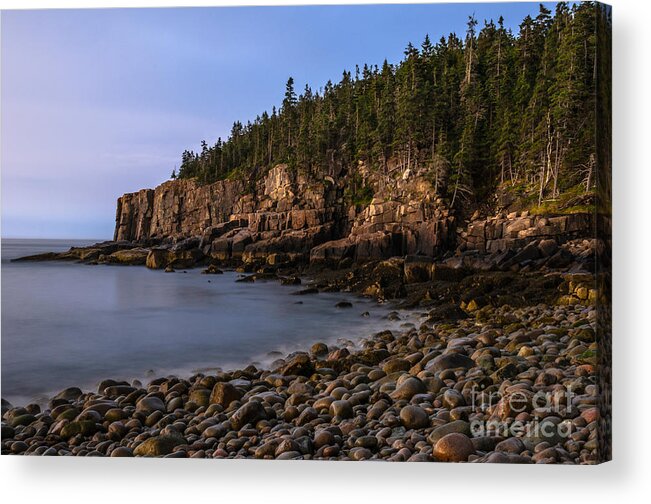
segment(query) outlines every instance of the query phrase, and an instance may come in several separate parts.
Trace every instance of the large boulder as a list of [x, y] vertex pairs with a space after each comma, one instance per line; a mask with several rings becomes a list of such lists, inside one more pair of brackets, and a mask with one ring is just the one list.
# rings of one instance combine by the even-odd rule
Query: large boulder
[[430, 280], [433, 260], [432, 258], [417, 256], [406, 256], [404, 263], [404, 275], [405, 283], [409, 284], [426, 282]]
[[536, 243], [532, 242], [527, 245], [513, 256], [510, 262], [513, 264], [521, 263], [534, 260], [540, 258], [541, 252]]
[[142, 248], [132, 248], [134, 249], [123, 250], [119, 250], [107, 256], [103, 256], [103, 262], [114, 264], [127, 265], [145, 265], [149, 251], [149, 250]]
[[431, 280], [436, 281], [440, 281], [457, 282], [463, 279], [468, 274], [466, 268], [460, 266], [458, 267], [454, 267], [444, 264], [433, 264], [430, 273]]
[[192, 248], [188, 249], [173, 249], [168, 252], [168, 265], [174, 268], [190, 268], [203, 258], [204, 255], [200, 248]]
[[152, 248], [149, 252], [146, 259], [146, 264], [147, 268], [154, 269], [164, 269], [169, 263], [168, 250], [160, 248]]
[[249, 244], [253, 243], [253, 237], [251, 232], [247, 229], [242, 229], [235, 234], [232, 238], [230, 244], [230, 252], [232, 257], [238, 259], [242, 258], [245, 249]]
[[331, 226], [319, 226], [311, 228], [298, 230], [283, 231], [281, 235], [266, 239], [262, 239], [246, 246], [241, 259], [246, 262], [251, 262], [259, 259], [268, 261], [272, 257], [285, 257], [285, 262], [289, 259], [290, 255], [293, 257], [307, 257], [311, 249], [331, 237]]
[[400, 255], [400, 250], [395, 241], [393, 234], [385, 232], [377, 232], [373, 233], [365, 234], [355, 236], [355, 260], [360, 262], [385, 259], [396, 255]]
[[311, 249], [310, 254], [310, 263], [331, 263], [335, 264], [345, 258], [354, 258], [356, 245], [348, 238], [342, 238], [344, 239], [335, 240], [326, 242]]

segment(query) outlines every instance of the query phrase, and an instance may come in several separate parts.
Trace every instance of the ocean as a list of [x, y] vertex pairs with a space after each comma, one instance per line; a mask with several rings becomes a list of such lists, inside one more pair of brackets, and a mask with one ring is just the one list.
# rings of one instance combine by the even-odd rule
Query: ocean
[[[201, 267], [170, 273], [150, 270], [142, 266], [90, 265], [65, 262], [9, 262], [13, 258], [50, 251], [65, 251], [71, 246], [89, 245], [97, 241], [2, 239], [1, 286], [1, 396], [17, 406], [32, 402], [44, 403], [48, 397], [69, 386], [78, 386], [86, 390], [94, 390], [101, 379], [110, 378], [130, 381], [170, 375], [188, 376], [197, 371], [238, 368], [252, 363], [265, 365], [293, 350], [308, 349], [313, 342], [358, 341], [378, 330], [398, 326], [401, 322], [390, 322], [385, 317], [392, 307], [347, 294], [331, 293], [299, 296], [291, 295], [302, 286], [283, 286], [277, 281], [236, 282], [239, 273], [227, 271], [222, 275], [201, 275]], [[335, 308], [336, 303], [343, 300], [353, 302], [352, 309]]]

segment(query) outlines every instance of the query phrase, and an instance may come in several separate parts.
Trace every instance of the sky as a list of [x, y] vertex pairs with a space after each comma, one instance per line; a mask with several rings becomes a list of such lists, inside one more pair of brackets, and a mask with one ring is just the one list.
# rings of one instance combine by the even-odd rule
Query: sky
[[293, 76], [298, 91], [308, 84], [316, 91], [329, 80], [338, 81], [344, 69], [354, 70], [356, 64], [398, 63], [408, 42], [419, 46], [426, 33], [435, 41], [453, 31], [462, 36], [469, 14], [481, 21], [504, 17], [506, 27], [516, 30], [524, 16], [538, 13], [538, 3], [459, 3], [461, 4], [203, 8], [54, 10], [6, 11], [1, 12], [1, 151], [2, 237], [110, 239], [113, 235], [116, 199], [122, 194], [157, 185], [168, 179], [185, 149], [197, 150], [203, 138], [211, 145], [219, 136], [226, 138], [235, 119], [245, 122], [281, 103], [287, 78]]

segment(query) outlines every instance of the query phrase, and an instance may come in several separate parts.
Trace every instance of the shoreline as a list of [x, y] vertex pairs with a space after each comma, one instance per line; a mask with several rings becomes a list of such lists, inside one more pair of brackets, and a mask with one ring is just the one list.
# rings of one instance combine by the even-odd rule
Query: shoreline
[[[131, 383], [135, 382], [146, 383], [153, 379], [172, 375], [186, 379], [198, 373], [232, 372], [253, 365], [266, 370], [276, 360], [281, 359], [292, 353], [307, 350], [304, 343], [286, 342], [270, 350], [237, 360], [228, 360], [221, 364], [207, 362], [154, 369], [145, 370], [128, 374], [123, 373], [111, 376], [112, 380]], [[386, 326], [390, 325], [390, 329], [397, 329], [398, 324], [404, 323], [405, 319], [389, 321], [386, 314], [376, 319], [365, 335], [357, 335], [347, 339], [342, 336], [331, 336], [322, 340], [327, 344], [342, 345], [350, 349], [358, 349], [363, 341], [372, 336], [374, 327], [378, 331], [380, 325]], [[24, 407], [30, 404], [36, 404], [42, 408], [47, 407], [48, 402], [59, 392], [60, 388], [36, 393], [32, 395], [19, 395], [5, 394], [1, 396], [14, 406]], [[72, 384], [85, 392], [92, 392], [102, 380], [106, 379], [106, 375], [100, 375], [96, 378]], [[415, 310], [401, 309], [400, 317], [411, 311], [415, 315]], [[353, 293], [345, 293], [363, 299], [367, 299]], [[375, 302], [376, 306], [380, 307], [385, 303]], [[397, 313], [396, 309], [388, 313]], [[294, 349], [288, 351], [288, 347]]]
[[[187, 378], [196, 372], [206, 372], [206, 370], [232, 370], [245, 367], [250, 364], [267, 366], [279, 357], [283, 357], [292, 351], [303, 350], [317, 338], [312, 335], [319, 332], [315, 327], [311, 328], [301, 323], [298, 328], [305, 328], [292, 337], [265, 344], [260, 348], [245, 346], [235, 352], [227, 352], [222, 356], [222, 348], [216, 349], [210, 357], [195, 359], [167, 359], [163, 365], [160, 361], [143, 363], [141, 367], [123, 372], [122, 367], [116, 367], [116, 374], [106, 369], [100, 370], [92, 376], [88, 373], [76, 380], [57, 381], [61, 386], [54, 389], [44, 390], [32, 387], [35, 392], [8, 394], [3, 386], [3, 397], [15, 406], [25, 406], [31, 403], [38, 404], [42, 407], [46, 406], [49, 399], [66, 386], [77, 386], [86, 391], [93, 391], [101, 380], [108, 377], [117, 380], [148, 382], [152, 377], [174, 375]], [[310, 287], [313, 279], [309, 277], [302, 277], [302, 285], [289, 285], [280, 287], [280, 278], [258, 279], [257, 283], [263, 282], [278, 285], [257, 290], [255, 285], [245, 286], [245, 292], [252, 292], [248, 296], [256, 296], [255, 291], [266, 296], [274, 292], [282, 296], [280, 306], [306, 302], [310, 306], [322, 307], [308, 309], [301, 317], [305, 319], [305, 313], [318, 315], [316, 311], [325, 309], [346, 315], [342, 320], [346, 321], [357, 316], [367, 329], [354, 331], [351, 345], [370, 335], [374, 331], [389, 325], [394, 330], [398, 323], [382, 320], [392, 309], [393, 303], [380, 303], [354, 293], [324, 293], [317, 304], [311, 303], [303, 296], [293, 296], [296, 292]], [[233, 268], [225, 269], [226, 275], [201, 275], [202, 280], [218, 284], [218, 292], [228, 292], [229, 285], [249, 275], [237, 271]], [[200, 268], [179, 270], [178, 274], [188, 273], [190, 284], [182, 281], [182, 285], [203, 285], [199, 279]], [[338, 335], [329, 325], [321, 338], [328, 343], [335, 343], [343, 334]], [[355, 306], [351, 309], [335, 309], [335, 303], [345, 300], [352, 301]], [[84, 265], [62, 260], [62, 266], [76, 268]], [[154, 275], [162, 275], [168, 278], [162, 271], [152, 271], [145, 268], [136, 268]], [[362, 318], [363, 312], [371, 311], [371, 318]], [[342, 329], [347, 326], [347, 322], [338, 322]], [[93, 275], [95, 270], [91, 267], [86, 274]], [[53, 262], [38, 262], [45, 267]], [[120, 269], [124, 269], [115, 265], [107, 265]], [[150, 275], [145, 275], [145, 283]]]
[[[145, 384], [104, 380], [94, 393], [71, 387], [56, 395], [43, 410], [33, 405], [3, 410], [2, 453], [57, 455], [352, 460], [586, 463], [598, 462], [597, 429], [599, 414], [596, 399], [596, 307], [581, 305], [527, 304], [526, 298], [519, 307], [502, 306], [443, 303], [434, 300], [411, 308], [428, 314], [421, 326], [381, 331], [360, 342], [358, 350], [315, 342], [309, 350], [292, 353], [265, 371], [251, 365], [227, 372], [201, 373], [186, 377], [158, 377]], [[323, 289], [332, 288], [341, 280], [328, 273], [314, 282]], [[539, 395], [548, 397], [548, 412], [538, 408]], [[571, 389], [573, 395], [565, 405], [557, 398]], [[496, 430], [489, 436], [476, 430], [482, 426]], [[529, 434], [510, 432], [520, 424]], [[399, 305], [413, 305], [408, 296]], [[509, 279], [508, 272], [492, 276]]]

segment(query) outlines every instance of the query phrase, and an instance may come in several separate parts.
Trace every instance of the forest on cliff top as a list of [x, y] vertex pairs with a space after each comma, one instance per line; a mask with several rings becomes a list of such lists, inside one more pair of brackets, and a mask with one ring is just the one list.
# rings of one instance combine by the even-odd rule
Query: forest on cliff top
[[200, 152], [184, 151], [177, 178], [197, 178], [201, 184], [229, 178], [256, 179], [279, 162], [313, 175], [326, 174], [331, 165], [348, 166], [348, 174], [354, 181], [352, 201], [364, 202], [372, 197], [372, 192], [354, 172], [360, 161], [378, 174], [423, 172], [432, 182], [435, 191], [453, 207], [489, 204], [499, 194], [521, 200], [531, 207], [582, 210], [591, 204], [597, 177], [598, 150], [596, 138], [599, 121], [610, 121], [610, 68], [600, 58], [609, 58], [611, 11], [594, 2], [570, 4], [558, 3], [553, 13], [540, 4], [538, 16], [528, 16], [521, 22], [517, 35], [504, 28], [502, 19], [485, 21], [479, 30], [476, 18], [469, 17], [464, 38], [451, 34], [435, 43], [427, 35], [419, 48], [409, 43], [400, 63], [358, 67], [353, 72], [344, 71], [339, 83], [328, 82], [317, 91], [308, 86], [298, 95], [290, 76], [282, 104], [246, 123], [234, 122], [229, 138], [210, 145], [203, 140]]

